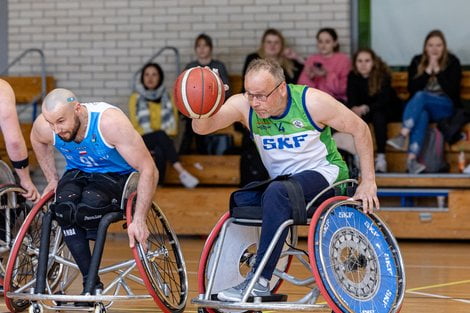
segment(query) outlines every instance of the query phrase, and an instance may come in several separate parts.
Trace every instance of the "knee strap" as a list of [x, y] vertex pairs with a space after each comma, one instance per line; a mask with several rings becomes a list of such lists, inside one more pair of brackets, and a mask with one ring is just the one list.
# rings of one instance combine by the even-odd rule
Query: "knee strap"
[[114, 204], [110, 204], [106, 206], [98, 207], [92, 207], [88, 205], [83, 203], [79, 203], [76, 210], [75, 217], [75, 221], [77, 225], [85, 229], [97, 229], [102, 217], [108, 213], [113, 212], [120, 211], [119, 205]]
[[63, 228], [72, 226], [75, 222], [75, 215], [76, 207], [75, 203], [74, 203], [70, 201], [65, 201], [58, 203], [54, 203], [51, 205], [51, 209], [54, 213], [55, 218], [59, 225]]

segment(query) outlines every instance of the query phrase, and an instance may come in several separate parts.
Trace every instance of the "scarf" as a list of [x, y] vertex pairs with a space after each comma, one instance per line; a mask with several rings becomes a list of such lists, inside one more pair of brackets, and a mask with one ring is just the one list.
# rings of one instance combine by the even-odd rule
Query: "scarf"
[[148, 103], [150, 101], [160, 103], [161, 107], [161, 129], [167, 133], [175, 133], [176, 129], [176, 121], [173, 112], [173, 105], [164, 85], [162, 85], [154, 90], [147, 90], [140, 86], [136, 89], [140, 96], [137, 101], [136, 112], [137, 119], [145, 134], [155, 131], [151, 128], [150, 114]]

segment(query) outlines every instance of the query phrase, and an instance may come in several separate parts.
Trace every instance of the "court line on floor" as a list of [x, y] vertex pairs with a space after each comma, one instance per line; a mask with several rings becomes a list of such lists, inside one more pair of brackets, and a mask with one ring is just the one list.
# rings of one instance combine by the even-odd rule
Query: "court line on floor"
[[436, 298], [443, 299], [447, 299], [459, 302], [470, 304], [470, 300], [455, 298], [449, 296], [439, 295], [435, 294], [427, 293], [412, 291], [407, 291], [407, 293], [419, 295]]
[[420, 290], [435, 288], [462, 284], [469, 283], [470, 283], [470, 280], [461, 280], [463, 281], [459, 281], [446, 283], [431, 285], [424, 286], [415, 288], [408, 289], [407, 292], [412, 292]]

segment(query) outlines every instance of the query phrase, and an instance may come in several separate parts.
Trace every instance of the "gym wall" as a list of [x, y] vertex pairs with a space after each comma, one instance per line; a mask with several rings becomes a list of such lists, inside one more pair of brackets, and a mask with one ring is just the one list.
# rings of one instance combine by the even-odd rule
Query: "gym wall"
[[[315, 34], [320, 27], [333, 27], [337, 29], [342, 51], [349, 53], [350, 39], [350, 0], [132, 0], [9, 0], [8, 5], [8, 57], [10, 61], [27, 48], [40, 48], [46, 53], [47, 73], [56, 77], [58, 86], [72, 89], [82, 101], [103, 100], [120, 106], [126, 111], [128, 97], [131, 91], [131, 80], [134, 73], [150, 56], [163, 46], [174, 46], [180, 50], [182, 67], [193, 58], [193, 45], [195, 37], [204, 31], [214, 39], [214, 57], [224, 62], [230, 74], [240, 74], [246, 54], [257, 50], [263, 31], [269, 27], [275, 27], [283, 32], [288, 44], [305, 57], [315, 51]], [[175, 78], [175, 60], [170, 52], [155, 60], [163, 65], [166, 76], [166, 84], [170, 87]], [[10, 73], [39, 73], [38, 61], [33, 55], [11, 69]]]

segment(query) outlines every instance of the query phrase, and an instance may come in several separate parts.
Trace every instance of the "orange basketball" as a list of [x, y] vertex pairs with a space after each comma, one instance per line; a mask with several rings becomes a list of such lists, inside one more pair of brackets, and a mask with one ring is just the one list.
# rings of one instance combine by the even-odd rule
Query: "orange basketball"
[[197, 67], [188, 69], [180, 74], [177, 78], [174, 87], [174, 98], [177, 109], [183, 114], [188, 117], [195, 119], [207, 118], [216, 113], [220, 108], [224, 102], [225, 98], [225, 92], [223, 83], [218, 74], [206, 67]]

